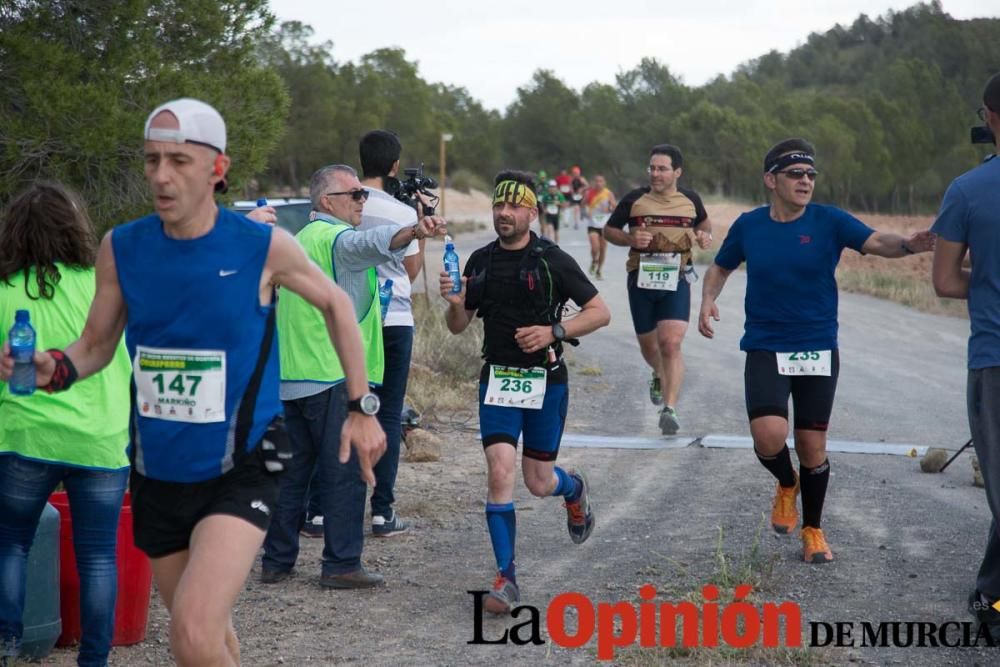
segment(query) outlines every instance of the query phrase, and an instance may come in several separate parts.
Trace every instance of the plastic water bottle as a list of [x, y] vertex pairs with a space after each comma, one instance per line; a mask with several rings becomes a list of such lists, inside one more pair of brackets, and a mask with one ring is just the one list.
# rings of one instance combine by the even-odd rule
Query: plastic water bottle
[[381, 309], [381, 313], [383, 325], [386, 319], [393, 292], [393, 279], [386, 279], [386, 280], [379, 289], [379, 297]]
[[451, 293], [456, 295], [462, 291], [462, 285], [459, 258], [456, 252], [452, 238], [449, 236], [445, 236], [445, 251], [443, 259], [445, 272], [446, 271], [453, 282]]
[[34, 393], [36, 386], [34, 358], [36, 339], [36, 333], [30, 323], [29, 310], [17, 310], [14, 324], [9, 333], [8, 339], [11, 355], [14, 360], [14, 367], [13, 374], [8, 384], [9, 390], [12, 394], [27, 395]]

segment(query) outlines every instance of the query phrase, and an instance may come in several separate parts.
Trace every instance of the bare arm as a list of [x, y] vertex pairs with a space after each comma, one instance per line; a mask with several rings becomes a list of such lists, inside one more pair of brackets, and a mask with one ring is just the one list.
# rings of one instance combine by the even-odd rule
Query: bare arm
[[403, 260], [403, 265], [411, 283], [415, 281], [421, 270], [423, 265], [425, 240], [419, 242], [419, 251], [413, 255], [405, 256]]
[[466, 310], [464, 306], [466, 293], [467, 278], [462, 276], [462, 290], [458, 293], [453, 294], [451, 290], [454, 283], [446, 271], [440, 271], [440, 294], [448, 303], [448, 308], [446, 312], [446, 323], [450, 332], [454, 334], [459, 334], [467, 328], [473, 319], [475, 310]]
[[710, 246], [713, 238], [712, 233], [712, 220], [707, 216], [704, 220], [694, 226], [695, 239], [699, 247], [704, 250], [708, 249]]
[[702, 303], [700, 311], [698, 328], [700, 333], [707, 338], [714, 338], [714, 330], [711, 324], [711, 320], [720, 321], [720, 316], [716, 301], [732, 271], [725, 269], [717, 264], [713, 263], [706, 273], [704, 278], [702, 294]]
[[863, 253], [890, 258], [897, 258], [933, 250], [934, 246], [935, 235], [928, 231], [918, 232], [908, 237], [892, 233], [885, 233], [877, 231], [870, 235], [862, 247]]
[[[369, 391], [365, 362], [365, 353], [351, 300], [318, 266], [311, 262], [299, 244], [284, 229], [274, 228], [263, 282], [282, 286], [293, 291], [321, 311], [325, 319], [330, 339], [344, 370], [348, 397], [354, 400]], [[373, 466], [385, 450], [385, 436], [376, 419], [357, 412], [349, 412], [342, 431], [340, 457], [341, 463], [347, 463], [352, 442], [357, 452], [363, 478], [370, 484], [374, 484]]]
[[[562, 322], [567, 338], [579, 338], [609, 324], [611, 318], [610, 311], [600, 295], [596, 295], [585, 304], [581, 306], [581, 310], [573, 319]], [[524, 353], [533, 353], [543, 349], [556, 342], [554, 334], [550, 325], [537, 325], [518, 328], [515, 334], [515, 340]]]
[[932, 272], [932, 278], [935, 291], [938, 296], [947, 298], [968, 299], [970, 272], [962, 266], [967, 249], [967, 245], [963, 243], [948, 241], [938, 238], [934, 252]]
[[[96, 290], [84, 329], [79, 339], [66, 348], [64, 352], [78, 372], [78, 380], [99, 372], [110, 362], [114, 355], [125, 327], [127, 312], [119, 284], [112, 247], [111, 231], [101, 241], [96, 264]], [[36, 385], [42, 387], [49, 385], [55, 370], [55, 360], [48, 352], [35, 351]], [[3, 357], [0, 363], [0, 379], [7, 381], [13, 371], [13, 360], [9, 355], [6, 344]]]
[[623, 229], [619, 229], [615, 227], [605, 226], [603, 234], [605, 238], [614, 245], [625, 246], [640, 250], [647, 248], [651, 242], [653, 237], [652, 233], [646, 230], [645, 224], [641, 224], [638, 228], [632, 227], [631, 233], [626, 233]]
[[605, 226], [603, 230], [603, 235], [606, 240], [614, 245], [623, 246], [631, 246], [632, 238], [624, 229], [619, 229], [615, 227]]

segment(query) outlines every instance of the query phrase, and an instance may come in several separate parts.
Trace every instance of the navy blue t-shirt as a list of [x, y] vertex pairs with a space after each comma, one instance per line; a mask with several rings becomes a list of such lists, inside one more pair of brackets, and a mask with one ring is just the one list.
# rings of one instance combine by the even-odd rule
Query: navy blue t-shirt
[[778, 352], [813, 351], [837, 348], [837, 320], [838, 298], [835, 270], [844, 247], [859, 251], [874, 230], [846, 212], [831, 206], [809, 204], [802, 216], [792, 222], [777, 222], [771, 218], [769, 205], [743, 214], [734, 222], [714, 261], [725, 270], [735, 270], [743, 261], [747, 263], [746, 313], [745, 332], [740, 344], [741, 350], [764, 350]]
[[968, 306], [971, 324], [971, 334], [968, 346], [968, 365], [971, 370], [1000, 366], [1000, 266], [1000, 158], [993, 159], [955, 179], [945, 193], [938, 217], [931, 230], [945, 240], [968, 246], [971, 260], [971, 274], [969, 283]]

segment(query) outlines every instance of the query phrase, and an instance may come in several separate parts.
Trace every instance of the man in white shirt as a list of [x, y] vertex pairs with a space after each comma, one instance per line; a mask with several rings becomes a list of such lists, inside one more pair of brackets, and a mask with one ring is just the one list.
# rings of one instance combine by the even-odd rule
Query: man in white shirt
[[[380, 286], [388, 279], [393, 280], [392, 297], [384, 323], [383, 334], [385, 369], [382, 385], [375, 390], [382, 402], [378, 418], [387, 436], [387, 451], [375, 468], [376, 485], [371, 498], [372, 534], [376, 537], [388, 537], [405, 533], [409, 527], [394, 511], [394, 488], [398, 466], [401, 437], [401, 416], [407, 385], [414, 331], [414, 322], [411, 305], [411, 282], [419, 272], [423, 257], [423, 242], [414, 240], [406, 251], [402, 260], [397, 259], [378, 265], [376, 269]], [[394, 133], [384, 130], [372, 130], [360, 140], [360, 159], [362, 167], [362, 184], [370, 193], [362, 211], [361, 231], [387, 225], [406, 227], [417, 223], [417, 211], [389, 194], [396, 182], [395, 178], [400, 166], [401, 143]]]

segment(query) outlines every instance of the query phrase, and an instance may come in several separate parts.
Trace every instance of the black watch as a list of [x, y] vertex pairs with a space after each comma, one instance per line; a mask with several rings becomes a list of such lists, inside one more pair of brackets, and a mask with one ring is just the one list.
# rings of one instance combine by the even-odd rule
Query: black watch
[[559, 323], [554, 323], [551, 328], [554, 339], [558, 342], [562, 342], [566, 337], [566, 333], [564, 327]]
[[378, 412], [380, 408], [380, 399], [375, 393], [366, 393], [360, 397], [347, 402], [347, 407], [348, 411], [358, 412], [370, 416], [375, 416]]

